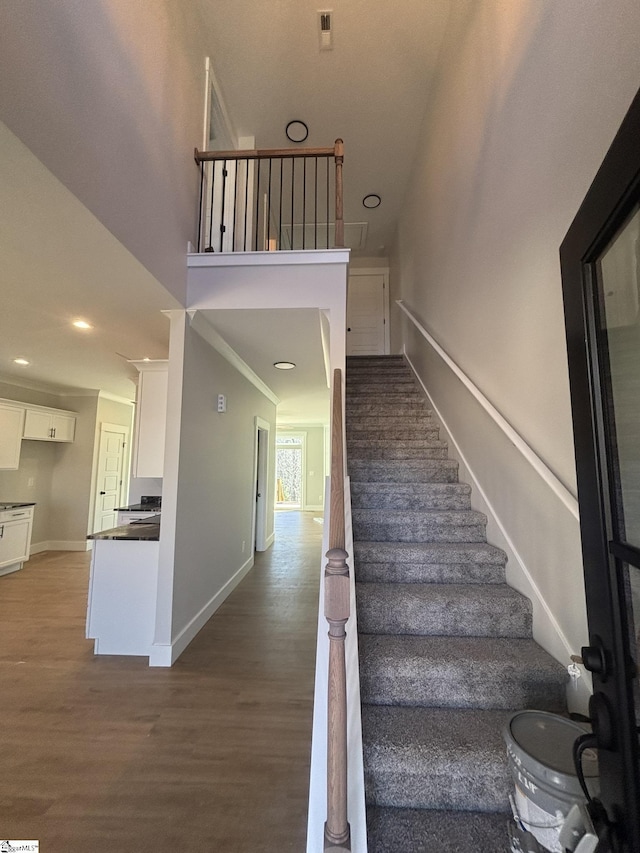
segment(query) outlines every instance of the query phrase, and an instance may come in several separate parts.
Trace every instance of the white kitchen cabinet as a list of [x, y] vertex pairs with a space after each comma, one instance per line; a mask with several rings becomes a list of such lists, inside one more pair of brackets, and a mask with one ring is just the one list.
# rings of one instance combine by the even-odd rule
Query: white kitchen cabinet
[[136, 408], [135, 437], [132, 474], [135, 478], [163, 478], [166, 421], [168, 373], [168, 363], [165, 359], [148, 362], [133, 362], [140, 372]]
[[33, 506], [28, 506], [0, 511], [0, 575], [16, 571], [22, 568], [23, 562], [29, 559], [33, 518]]
[[74, 441], [76, 417], [74, 413], [38, 407], [27, 406], [26, 411], [23, 438], [31, 440], [37, 440], [63, 442], [70, 442]]
[[0, 469], [18, 469], [25, 414], [24, 407], [16, 406], [0, 401]]

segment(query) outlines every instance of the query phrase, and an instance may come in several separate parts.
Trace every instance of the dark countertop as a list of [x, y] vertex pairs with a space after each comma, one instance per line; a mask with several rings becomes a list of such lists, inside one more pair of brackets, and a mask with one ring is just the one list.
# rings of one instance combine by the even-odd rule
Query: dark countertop
[[34, 506], [37, 504], [34, 502], [4, 502], [0, 501], [0, 511], [9, 509], [13, 509]]
[[87, 536], [88, 540], [109, 540], [132, 541], [158, 541], [160, 530], [160, 516], [157, 515], [143, 521], [119, 526], [112, 529], [94, 533]]
[[161, 507], [160, 504], [140, 503], [122, 507], [116, 508], [116, 511], [121, 512], [127, 511], [136, 512], [153, 512], [160, 511]]

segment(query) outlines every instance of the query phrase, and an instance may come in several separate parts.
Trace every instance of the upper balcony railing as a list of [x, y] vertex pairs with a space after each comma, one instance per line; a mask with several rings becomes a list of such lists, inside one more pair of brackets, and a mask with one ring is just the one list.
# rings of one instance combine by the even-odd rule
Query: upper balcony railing
[[200, 195], [198, 237], [198, 252], [230, 252], [344, 248], [344, 236], [342, 168], [343, 160], [343, 140], [337, 139], [333, 148], [309, 148], [232, 151], [195, 151], [195, 159], [200, 167]]

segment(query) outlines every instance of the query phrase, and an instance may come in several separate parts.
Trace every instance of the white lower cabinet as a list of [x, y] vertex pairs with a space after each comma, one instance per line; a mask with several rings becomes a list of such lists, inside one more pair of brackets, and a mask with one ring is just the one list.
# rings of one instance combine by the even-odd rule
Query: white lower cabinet
[[0, 513], [0, 574], [6, 574], [21, 569], [23, 562], [29, 559], [33, 516], [33, 507], [5, 510]]

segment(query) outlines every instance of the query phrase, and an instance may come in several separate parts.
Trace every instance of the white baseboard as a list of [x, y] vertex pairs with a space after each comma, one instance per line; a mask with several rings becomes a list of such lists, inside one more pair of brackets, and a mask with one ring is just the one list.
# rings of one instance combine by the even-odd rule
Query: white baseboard
[[178, 658], [201, 629], [254, 565], [254, 559], [252, 555], [224, 585], [187, 624], [170, 644], [153, 644], [149, 658], [149, 666], [170, 667]]
[[31, 544], [30, 549], [30, 556], [47, 551], [86, 551], [91, 549], [92, 545], [91, 541], [85, 540], [47, 540], [40, 542]]
[[309, 504], [304, 506], [304, 511], [324, 512], [324, 505], [320, 504], [316, 505]]
[[265, 550], [267, 549], [274, 543], [275, 539], [275, 532], [273, 532], [266, 538], [265, 543]]

